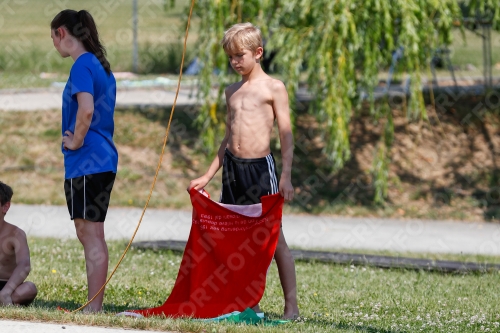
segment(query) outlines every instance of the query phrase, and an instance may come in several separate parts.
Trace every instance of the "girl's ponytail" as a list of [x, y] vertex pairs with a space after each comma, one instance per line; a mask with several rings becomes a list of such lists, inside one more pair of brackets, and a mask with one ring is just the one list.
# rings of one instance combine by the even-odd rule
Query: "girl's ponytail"
[[51, 23], [51, 29], [55, 30], [61, 26], [65, 26], [71, 35], [79, 39], [87, 51], [93, 53], [98, 59], [108, 75], [111, 73], [110, 65], [106, 57], [106, 50], [100, 41], [96, 25], [90, 13], [84, 9], [77, 12], [73, 10], [65, 10], [56, 15], [56, 16]]

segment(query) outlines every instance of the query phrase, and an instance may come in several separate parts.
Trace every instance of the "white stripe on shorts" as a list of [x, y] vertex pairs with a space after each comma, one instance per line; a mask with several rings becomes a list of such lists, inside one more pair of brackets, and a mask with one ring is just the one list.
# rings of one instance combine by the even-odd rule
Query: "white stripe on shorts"
[[278, 192], [277, 179], [276, 179], [274, 163], [271, 155], [267, 155], [266, 158], [268, 164], [268, 168], [270, 176], [270, 182], [272, 194], [274, 194]]
[[73, 220], [74, 216], [74, 208], [73, 195], [72, 178], [70, 180], [71, 187], [70, 185], [71, 189], [70, 187], [71, 193], [71, 217]]

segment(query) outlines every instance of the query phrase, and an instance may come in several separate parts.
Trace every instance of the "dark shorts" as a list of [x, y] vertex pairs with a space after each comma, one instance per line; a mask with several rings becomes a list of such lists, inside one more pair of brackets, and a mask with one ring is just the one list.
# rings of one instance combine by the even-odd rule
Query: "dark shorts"
[[272, 153], [262, 158], [250, 159], [245, 159], [234, 156], [227, 148], [223, 159], [222, 182], [222, 188], [220, 202], [225, 204], [242, 205], [247, 205], [259, 203], [262, 196], [278, 193], [278, 188], [279, 184], [275, 164], [276, 164]]
[[116, 174], [110, 171], [108, 172], [93, 174], [69, 179], [65, 179], [64, 186], [67, 204], [70, 216], [72, 220], [77, 219], [83, 219], [94, 222], [104, 222], [106, 217], [110, 199], [111, 192], [113, 187]]
[[0, 291], [4, 288], [8, 281], [4, 280], [0, 280]]

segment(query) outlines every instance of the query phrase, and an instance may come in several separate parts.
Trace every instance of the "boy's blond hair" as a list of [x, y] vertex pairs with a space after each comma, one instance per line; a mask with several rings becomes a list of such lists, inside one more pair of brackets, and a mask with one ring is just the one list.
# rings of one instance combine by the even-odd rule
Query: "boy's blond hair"
[[221, 43], [224, 50], [227, 54], [233, 54], [238, 52], [244, 49], [248, 49], [254, 53], [258, 47], [263, 47], [262, 39], [262, 35], [260, 29], [256, 27], [252, 24], [247, 22], [248, 23], [240, 23], [234, 25], [226, 31], [223, 38]]

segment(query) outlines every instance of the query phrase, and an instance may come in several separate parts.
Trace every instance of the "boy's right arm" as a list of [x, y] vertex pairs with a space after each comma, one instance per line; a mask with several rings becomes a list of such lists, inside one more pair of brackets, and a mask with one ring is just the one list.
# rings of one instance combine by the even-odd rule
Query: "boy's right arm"
[[[223, 141], [222, 141], [217, 154], [211, 164], [207, 172], [202, 176], [196, 179], [192, 180], [187, 188], [188, 192], [193, 188], [197, 190], [203, 189], [214, 176], [222, 165], [226, 147], [230, 136], [231, 127], [230, 126], [231, 123], [230, 118], [230, 113], [229, 106], [227, 106], [226, 125], [225, 135]], [[226, 89], [226, 102], [228, 99], [228, 93]]]
[[11, 276], [4, 287], [0, 292], [0, 304], [7, 305], [12, 305], [12, 294], [18, 286], [22, 284], [28, 276], [31, 269], [30, 262], [30, 258], [29, 249], [25, 233], [21, 230], [17, 230], [13, 240], [13, 244], [15, 253], [16, 261], [16, 267], [13, 272]]

